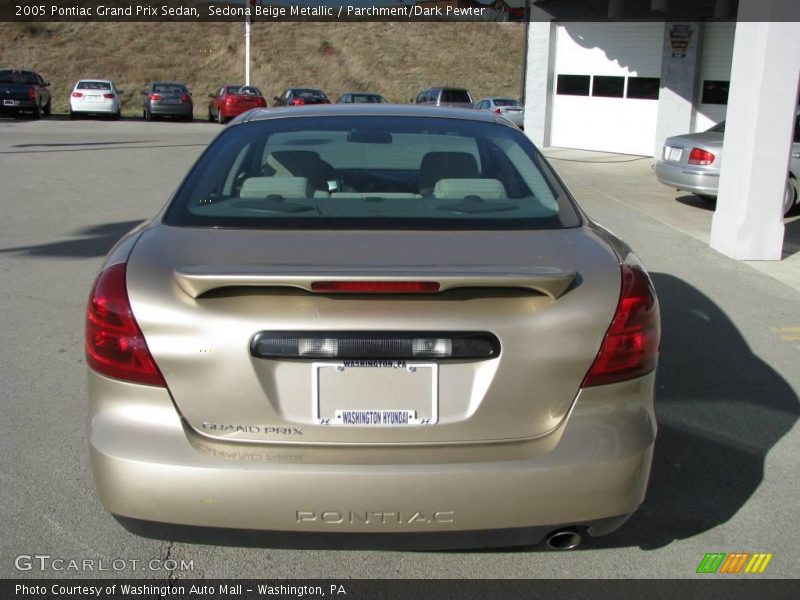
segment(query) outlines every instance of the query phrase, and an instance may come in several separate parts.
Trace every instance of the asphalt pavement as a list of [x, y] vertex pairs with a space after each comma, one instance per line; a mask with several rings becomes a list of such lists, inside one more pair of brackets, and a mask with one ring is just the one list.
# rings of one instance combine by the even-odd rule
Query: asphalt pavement
[[[691, 577], [706, 552], [770, 552], [775, 555], [763, 577], [795, 577], [800, 570], [797, 506], [800, 497], [798, 416], [800, 412], [800, 291], [763, 272], [715, 253], [697, 235], [668, 223], [671, 218], [697, 223], [688, 211], [706, 210], [675, 199], [674, 191], [658, 189], [647, 159], [602, 164], [585, 157], [567, 159], [553, 151], [554, 164], [590, 214], [630, 243], [652, 274], [662, 304], [663, 344], [657, 383], [657, 409], [660, 425], [650, 489], [642, 509], [619, 531], [566, 553], [537, 548], [442, 552], [322, 548], [263, 543], [255, 547], [170, 542], [134, 536], [104, 511], [96, 497], [87, 455], [85, 368], [82, 335], [86, 297], [105, 254], [124, 232], [155, 213], [164, 204], [198, 154], [220, 129], [219, 125], [136, 121], [0, 120], [0, 378], [0, 577], [195, 577], [324, 578]], [[18, 556], [37, 555], [93, 562], [94, 570], [18, 569], [30, 563]], [[174, 572], [147, 568], [149, 561], [167, 559], [184, 563], [185, 570]], [[97, 571], [101, 563], [110, 568], [114, 559], [125, 561], [125, 568]], [[637, 201], [642, 191], [663, 201]]]

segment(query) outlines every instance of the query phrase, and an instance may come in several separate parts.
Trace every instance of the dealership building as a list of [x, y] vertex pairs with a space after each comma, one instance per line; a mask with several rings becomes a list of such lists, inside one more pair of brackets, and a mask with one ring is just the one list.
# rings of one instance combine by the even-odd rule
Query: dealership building
[[529, 49], [536, 50], [534, 60], [527, 65], [529, 84], [548, 82], [546, 89], [526, 90], [526, 98], [544, 93], [546, 110], [531, 109], [526, 120], [526, 129], [540, 144], [650, 156], [657, 155], [667, 135], [707, 129], [725, 118], [731, 75], [735, 22], [718, 21], [706, 23], [611, 22], [531, 23]]
[[726, 129], [718, 199], [711, 232], [711, 246], [729, 256], [744, 260], [781, 260], [784, 229], [782, 209], [800, 86], [800, 3], [796, 0], [652, 0], [528, 0], [532, 20], [528, 26], [525, 73], [525, 132], [540, 146], [551, 146], [659, 157], [666, 137], [703, 130], [726, 119]]

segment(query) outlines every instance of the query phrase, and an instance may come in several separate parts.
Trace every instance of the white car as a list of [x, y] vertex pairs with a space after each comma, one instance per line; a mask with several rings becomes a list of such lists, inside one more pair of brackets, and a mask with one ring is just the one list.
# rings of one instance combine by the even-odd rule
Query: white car
[[98, 79], [87, 79], [78, 81], [73, 88], [69, 100], [69, 110], [70, 118], [74, 119], [81, 115], [108, 115], [115, 119], [121, 118], [120, 95], [122, 91], [117, 89], [113, 81]]
[[475, 109], [490, 111], [507, 119], [522, 129], [524, 126], [524, 107], [518, 100], [502, 97], [490, 97], [479, 100], [475, 105]]

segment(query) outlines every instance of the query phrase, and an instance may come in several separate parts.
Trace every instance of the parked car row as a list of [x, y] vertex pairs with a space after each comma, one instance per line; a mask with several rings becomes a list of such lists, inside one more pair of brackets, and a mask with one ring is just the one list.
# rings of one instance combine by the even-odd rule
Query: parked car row
[[[37, 73], [28, 70], [2, 69], [0, 73], [0, 112], [13, 114], [30, 113], [35, 119], [52, 113], [52, 100], [49, 88], [50, 84]], [[471, 108], [490, 111], [509, 120], [522, 129], [524, 120], [524, 107], [517, 100], [504, 97], [487, 97], [474, 103], [467, 89], [452, 87], [430, 87], [409, 100], [414, 104]], [[69, 116], [73, 119], [86, 115], [108, 116], [114, 119], [121, 119], [121, 95], [125, 92], [117, 88], [112, 79], [80, 79], [73, 87], [68, 99]], [[151, 82], [142, 92], [142, 118], [148, 121], [166, 117], [193, 121], [194, 109], [193, 95], [185, 83], [171, 81]], [[208, 94], [208, 120], [224, 124], [231, 119], [251, 109], [268, 107], [266, 96], [255, 85], [221, 85], [215, 92]], [[273, 99], [273, 107], [332, 104], [329, 98], [321, 89], [302, 87], [289, 87]], [[388, 104], [387, 99], [380, 94], [372, 92], [344, 92], [338, 98], [335, 103], [358, 104]]]
[[[511, 121], [521, 129], [524, 125], [524, 108], [518, 100], [505, 97], [490, 97], [484, 98], [475, 103], [467, 90], [462, 88], [436, 87], [424, 90], [410, 101], [414, 104], [470, 108], [490, 111]], [[235, 85], [237, 86], [223, 86], [214, 94], [209, 94], [210, 100], [208, 115], [209, 121], [217, 120], [221, 124], [243, 112], [258, 107], [267, 107], [267, 103], [262, 93], [256, 87]], [[329, 98], [321, 89], [300, 87], [289, 87], [278, 96], [273, 96], [273, 106], [279, 107], [332, 104]], [[378, 93], [368, 92], [346, 92], [339, 96], [336, 103], [366, 104], [388, 104], [386, 98]]]

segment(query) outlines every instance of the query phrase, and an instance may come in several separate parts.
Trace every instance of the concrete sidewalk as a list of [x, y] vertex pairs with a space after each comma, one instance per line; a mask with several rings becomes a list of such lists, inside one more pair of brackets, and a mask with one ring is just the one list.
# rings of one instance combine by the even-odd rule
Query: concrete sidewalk
[[[709, 240], [714, 206], [691, 194], [674, 190], [659, 183], [653, 172], [654, 158], [550, 147], [542, 150], [579, 201], [590, 199], [604, 199], [625, 205], [680, 231], [706, 244]], [[785, 229], [783, 261], [745, 261], [746, 264], [795, 289], [800, 292], [800, 216], [796, 215], [785, 219]]]

